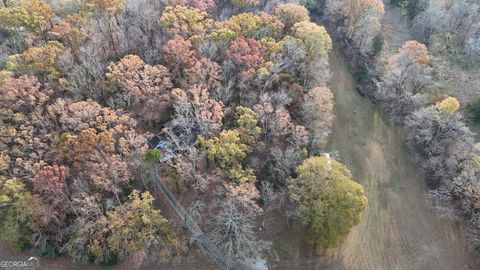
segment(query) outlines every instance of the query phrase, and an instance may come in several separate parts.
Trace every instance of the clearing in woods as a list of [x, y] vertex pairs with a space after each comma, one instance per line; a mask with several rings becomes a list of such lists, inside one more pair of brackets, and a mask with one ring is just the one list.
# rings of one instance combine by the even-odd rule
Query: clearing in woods
[[331, 66], [333, 75], [331, 87], [336, 96], [336, 113], [335, 132], [331, 144], [332, 150], [338, 150], [340, 158], [352, 171], [354, 176], [364, 187], [369, 201], [369, 205], [361, 223], [353, 230], [340, 248], [333, 252], [336, 259], [331, 262], [329, 269], [397, 269], [401, 270], [416, 269], [479, 269], [480, 265], [475, 256], [469, 249], [462, 232], [461, 226], [456, 221], [440, 217], [440, 213], [432, 207], [431, 201], [426, 194], [427, 190], [424, 178], [413, 158], [412, 154], [406, 147], [398, 128], [389, 123], [376, 106], [355, 91], [355, 84], [342, 57], [334, 53], [331, 60]]
[[433, 208], [423, 176], [413, 158], [413, 154], [407, 148], [399, 131], [367, 97], [362, 97], [355, 89], [355, 81], [342, 54], [335, 49], [330, 58], [332, 77], [330, 86], [335, 95], [335, 118], [334, 130], [327, 150], [337, 153], [338, 159], [350, 169], [355, 179], [363, 185], [369, 201], [369, 205], [360, 224], [354, 228], [339, 248], [329, 250], [320, 256], [305, 244], [305, 231], [297, 226], [291, 230], [280, 233], [274, 246], [280, 259], [273, 269], [297, 269], [404, 270], [416, 269], [420, 270], [441, 269], [449, 270], [480, 269], [480, 263], [469, 247], [465, 240], [460, 222], [441, 217], [439, 211]]

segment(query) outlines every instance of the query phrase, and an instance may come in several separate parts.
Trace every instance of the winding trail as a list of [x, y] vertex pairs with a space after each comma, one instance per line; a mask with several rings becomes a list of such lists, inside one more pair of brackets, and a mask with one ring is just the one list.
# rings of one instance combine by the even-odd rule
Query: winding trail
[[193, 238], [197, 240], [207, 251], [211, 256], [224, 265], [227, 269], [246, 270], [256, 270], [242, 262], [224, 257], [223, 255], [209, 239], [208, 235], [204, 233], [201, 229], [193, 220], [188, 214], [182, 205], [177, 201], [175, 197], [168, 188], [158, 174], [158, 172], [155, 168], [150, 170], [149, 175], [151, 180], [155, 185], [156, 190], [162, 194], [164, 199], [168, 202], [178, 216], [183, 222], [183, 223], [191, 233]]

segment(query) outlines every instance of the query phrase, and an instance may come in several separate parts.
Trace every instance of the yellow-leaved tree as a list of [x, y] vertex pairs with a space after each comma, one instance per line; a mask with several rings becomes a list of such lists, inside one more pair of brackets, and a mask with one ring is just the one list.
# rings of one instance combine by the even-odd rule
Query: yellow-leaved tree
[[189, 7], [183, 6], [174, 6], [176, 7], [167, 6], [163, 12], [159, 20], [159, 23], [162, 28], [171, 33], [180, 35], [183, 37], [191, 37], [195, 35], [202, 35], [206, 32], [207, 27], [213, 24], [213, 20], [209, 19], [207, 13], [196, 8]]
[[287, 3], [285, 4], [281, 4], [276, 7], [274, 11], [275, 16], [277, 16], [283, 23], [287, 31], [296, 23], [304, 21], [309, 21], [310, 19], [308, 11], [304, 6], [292, 3]]
[[148, 192], [141, 193], [134, 189], [129, 196], [129, 200], [114, 210], [107, 213], [110, 223], [108, 228], [111, 233], [108, 238], [108, 243], [112, 251], [116, 253], [121, 258], [132, 257], [134, 254], [135, 260], [139, 263], [153, 251], [158, 255], [160, 260], [164, 260], [175, 250], [182, 248], [182, 244], [175, 239], [175, 234], [168, 223], [168, 220], [163, 217], [160, 210], [154, 208], [154, 197]]
[[456, 98], [452, 97], [448, 97], [444, 99], [435, 104], [436, 109], [440, 112], [450, 114], [450, 115], [455, 113], [459, 110], [460, 106], [460, 104], [458, 100]]
[[41, 0], [32, 0], [28, 1], [23, 1], [17, 6], [6, 7], [0, 8], [0, 29], [17, 30], [22, 27], [29, 31], [34, 32], [41, 32], [45, 31], [53, 15], [53, 11], [48, 4]]
[[367, 205], [368, 201], [364, 193], [363, 187], [352, 179], [351, 173], [343, 164], [328, 157], [310, 157], [303, 162], [297, 169], [297, 177], [289, 180], [289, 187], [291, 199], [298, 203], [298, 213], [302, 221], [308, 225], [310, 235], [309, 242], [317, 247], [321, 247], [326, 248], [335, 246], [350, 232], [351, 228], [360, 222], [361, 216]]
[[329, 35], [324, 27], [311, 22], [305, 21], [301, 21], [293, 25], [294, 36], [302, 40], [304, 43], [310, 55], [316, 55], [321, 58], [328, 58], [328, 54], [332, 47], [332, 41]]
[[30, 238], [32, 222], [31, 215], [31, 194], [26, 189], [25, 184], [14, 178], [5, 181], [0, 189], [0, 233], [1, 239], [7, 239], [16, 248], [20, 249], [30, 244]]
[[293, 36], [298, 39], [301, 40], [306, 49], [306, 56], [304, 60], [306, 64], [305, 70], [302, 72], [304, 77], [304, 84], [310, 86], [307, 88], [313, 87], [320, 84], [324, 84], [328, 79], [328, 69], [329, 61], [328, 55], [332, 48], [332, 40], [324, 27], [308, 21], [302, 21], [294, 24], [292, 28]]
[[31, 47], [22, 53], [8, 56], [7, 69], [18, 74], [33, 74], [41, 76], [46, 76], [52, 78], [56, 78], [61, 77], [56, 65], [58, 55], [64, 51], [64, 46], [60, 43], [56, 41], [48, 41], [45, 45], [37, 47]]
[[224, 172], [226, 176], [240, 183], [254, 182], [256, 179], [253, 169], [243, 167], [242, 163], [246, 156], [252, 151], [252, 147], [256, 142], [257, 138], [261, 132], [261, 128], [257, 126], [258, 120], [258, 115], [250, 108], [240, 106], [236, 108], [236, 113], [238, 128], [230, 130], [224, 130], [216, 137], [206, 140], [203, 136], [199, 136], [198, 139], [199, 143], [205, 148], [208, 158], [216, 163]]

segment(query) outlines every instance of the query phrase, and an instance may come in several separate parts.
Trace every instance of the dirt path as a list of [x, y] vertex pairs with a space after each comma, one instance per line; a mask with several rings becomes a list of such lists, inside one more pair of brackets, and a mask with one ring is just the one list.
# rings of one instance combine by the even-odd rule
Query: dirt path
[[381, 32], [385, 40], [384, 48], [381, 55], [387, 56], [391, 55], [397, 52], [400, 47], [407, 41], [412, 39], [412, 35], [409, 23], [406, 19], [399, 16], [397, 8], [385, 6], [385, 13], [382, 19], [381, 25], [382, 23]]
[[425, 184], [421, 173], [417, 168], [410, 152], [405, 147], [397, 128], [391, 125], [374, 105], [355, 91], [355, 83], [341, 55], [336, 51], [331, 58], [331, 67], [333, 75], [331, 87], [335, 95], [336, 105], [335, 109], [336, 113], [335, 130], [330, 147], [332, 151], [338, 150], [341, 161], [347, 164], [356, 179], [364, 186], [369, 202], [369, 206], [361, 224], [356, 227], [338, 250], [332, 252], [334, 258], [327, 264], [329, 269], [456, 269], [480, 269], [480, 265], [476, 256], [470, 252], [464, 239], [460, 225], [451, 220], [442, 219], [432, 207], [430, 201], [427, 197]]
[[240, 270], [254, 270], [254, 268], [242, 262], [224, 257], [223, 255], [210, 240], [208, 236], [204, 233], [188, 214], [184, 208], [177, 200], [165, 184], [160, 178], [155, 168], [150, 171], [150, 177], [151, 181], [155, 184], [156, 189], [163, 195], [162, 199], [166, 200], [191, 233], [193, 238], [199, 241], [199, 242], [211, 256], [221, 263], [229, 269]]

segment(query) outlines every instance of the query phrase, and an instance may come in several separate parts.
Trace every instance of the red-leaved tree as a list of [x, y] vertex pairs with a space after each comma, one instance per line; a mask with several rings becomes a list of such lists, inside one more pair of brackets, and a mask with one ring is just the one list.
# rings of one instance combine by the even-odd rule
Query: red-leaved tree
[[170, 78], [170, 74], [165, 66], [159, 65], [151, 66], [147, 64], [139, 57], [135, 55], [127, 55], [118, 62], [110, 64], [107, 70], [106, 77], [109, 84], [108, 91], [110, 95], [109, 101], [111, 106], [118, 108], [123, 108], [129, 110], [135, 115], [137, 119], [148, 121], [163, 119], [166, 111], [171, 105], [170, 98], [170, 92], [173, 86]]
[[246, 77], [250, 77], [254, 75], [257, 69], [262, 61], [262, 54], [263, 54], [261, 45], [253, 39], [240, 37], [232, 41], [226, 52], [227, 55], [237, 66], [242, 75]]

